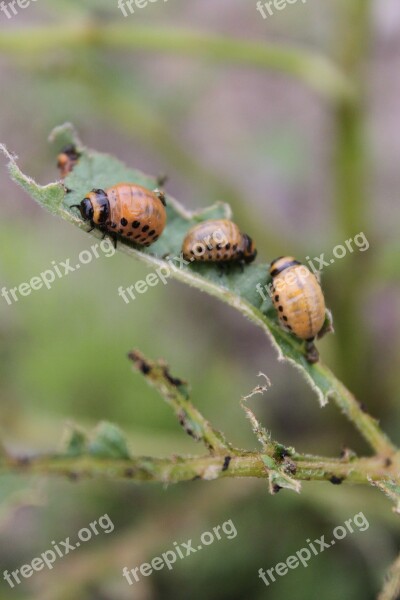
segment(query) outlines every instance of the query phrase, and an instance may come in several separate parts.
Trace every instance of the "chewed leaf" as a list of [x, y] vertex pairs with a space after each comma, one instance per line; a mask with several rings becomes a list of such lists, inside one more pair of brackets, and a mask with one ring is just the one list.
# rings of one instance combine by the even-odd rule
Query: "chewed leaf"
[[300, 493], [301, 489], [301, 483], [288, 475], [281, 466], [277, 465], [275, 461], [269, 456], [265, 455], [261, 455], [261, 458], [267, 470], [268, 470], [269, 490], [272, 495], [276, 494], [280, 489], [284, 488]]
[[[195, 224], [205, 220], [232, 217], [230, 207], [219, 202], [197, 212], [190, 212], [167, 193], [167, 226], [159, 240], [147, 248], [139, 247], [125, 239], [118, 242], [118, 249], [146, 263], [154, 269], [162, 267], [169, 270], [170, 276], [219, 298], [236, 309], [264, 330], [277, 350], [280, 359], [288, 360], [300, 369], [318, 395], [321, 405], [326, 403], [329, 395], [335, 393], [331, 378], [327, 377], [320, 365], [310, 365], [305, 358], [303, 343], [289, 333], [282, 330], [267, 292], [270, 281], [267, 264], [235, 265], [225, 272], [221, 272], [217, 265], [204, 263], [183, 264], [179, 259], [183, 240], [188, 230]], [[131, 182], [153, 189], [157, 187], [156, 178], [148, 176], [137, 170], [128, 167], [114, 157], [86, 148], [78, 137], [72, 125], [66, 124], [55, 129], [51, 136], [55, 149], [55, 154], [67, 144], [74, 144], [82, 155], [74, 170], [63, 182], [57, 181], [42, 187], [20, 171], [15, 158], [0, 144], [0, 148], [9, 160], [8, 167], [12, 179], [26, 190], [33, 199], [53, 214], [59, 216], [86, 231], [88, 227], [82, 220], [78, 211], [70, 206], [79, 203], [92, 188], [106, 188], [121, 182]], [[90, 235], [98, 237], [102, 234], [95, 229]], [[65, 187], [72, 191], [67, 195]]]
[[129, 459], [130, 455], [127, 442], [121, 430], [114, 424], [106, 422], [103, 422], [98, 425], [93, 434], [93, 438], [89, 443], [87, 449], [88, 453], [95, 456], [106, 458]]
[[400, 514], [400, 485], [396, 482], [388, 478], [386, 481], [375, 481], [371, 479], [370, 480], [371, 485], [380, 489], [388, 498], [394, 502], [395, 506], [394, 505], [393, 510], [396, 514]]
[[89, 435], [82, 429], [74, 425], [69, 426], [65, 439], [62, 445], [62, 451], [60, 456], [74, 457], [93, 456], [102, 458], [119, 459], [129, 459], [130, 455], [127, 442], [121, 430], [114, 424], [107, 422], [101, 422], [97, 426]]
[[87, 434], [81, 429], [75, 426], [69, 426], [68, 432], [64, 441], [63, 442], [63, 454], [70, 456], [80, 456], [85, 454], [88, 442]]

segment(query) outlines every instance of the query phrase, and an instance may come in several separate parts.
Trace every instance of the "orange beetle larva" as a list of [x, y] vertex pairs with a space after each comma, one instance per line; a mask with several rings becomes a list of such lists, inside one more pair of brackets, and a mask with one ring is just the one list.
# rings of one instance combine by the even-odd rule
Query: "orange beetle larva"
[[307, 341], [307, 359], [312, 363], [318, 361], [318, 353], [313, 343], [315, 338], [321, 335], [326, 317], [326, 309], [324, 297], [320, 284], [314, 274], [297, 260], [289, 256], [276, 258], [270, 265], [270, 273], [273, 280], [273, 285], [271, 289], [273, 306], [277, 309], [279, 318], [284, 328], [290, 331], [299, 338]]
[[63, 179], [72, 171], [74, 167], [77, 163], [81, 156], [81, 155], [73, 144], [71, 144], [63, 148], [63, 149], [58, 156], [57, 162], [57, 166], [59, 169], [61, 178]]
[[246, 263], [252, 262], [255, 258], [257, 253], [252, 240], [248, 235], [241, 233], [237, 225], [231, 221], [226, 219], [221, 219], [217, 220], [210, 220], [202, 222], [192, 227], [185, 236], [182, 247], [183, 258], [192, 261], [204, 261], [220, 263], [229, 262], [237, 262], [242, 261]]
[[104, 190], [100, 189], [93, 189], [82, 201], [79, 205], [72, 205], [79, 208], [82, 218], [91, 223], [91, 225], [111, 234], [119, 234], [122, 238], [126, 238], [140, 245], [149, 246], [156, 241], [165, 228], [166, 222], [165, 198], [164, 193], [158, 190], [151, 191], [137, 184], [121, 183]]

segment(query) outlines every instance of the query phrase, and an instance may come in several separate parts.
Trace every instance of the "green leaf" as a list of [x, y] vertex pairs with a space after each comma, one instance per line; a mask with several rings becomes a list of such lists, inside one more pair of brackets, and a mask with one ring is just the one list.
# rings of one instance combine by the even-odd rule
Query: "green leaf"
[[261, 458], [269, 474], [268, 478], [269, 482], [269, 490], [272, 495], [276, 494], [281, 488], [288, 489], [297, 493], [300, 493], [301, 489], [301, 485], [300, 481], [295, 480], [284, 472], [284, 466], [280, 467], [269, 455], [261, 455]]
[[400, 514], [400, 487], [399, 483], [390, 479], [383, 481], [375, 481], [371, 479], [370, 482], [372, 486], [376, 487], [382, 491], [390, 500], [394, 502], [395, 506], [393, 509], [394, 513]]
[[[302, 372], [318, 395], [321, 405], [326, 404], [329, 395], [343, 396], [342, 388], [329, 371], [320, 364], [312, 365], [307, 362], [304, 352], [304, 344], [292, 335], [282, 330], [269, 297], [264, 290], [265, 301], [257, 290], [257, 286], [264, 288], [269, 284], [268, 263], [251, 264], [243, 268], [238, 264], [222, 274], [217, 265], [193, 263], [187, 266], [180, 265], [178, 260], [172, 261], [173, 268], [169, 267], [168, 262], [163, 258], [167, 255], [173, 259], [180, 256], [183, 238], [190, 227], [201, 221], [218, 218], [232, 218], [230, 206], [219, 202], [197, 212], [190, 212], [172, 197], [167, 194], [167, 226], [159, 240], [148, 248], [140, 248], [126, 240], [119, 241], [118, 249], [146, 263], [154, 270], [161, 267], [168, 268], [172, 277], [219, 298], [236, 309], [265, 331], [276, 349], [281, 360], [288, 360]], [[72, 192], [67, 194], [61, 181], [42, 186], [21, 172], [14, 157], [0, 144], [0, 149], [9, 159], [8, 167], [12, 179], [26, 190], [33, 199], [50, 212], [87, 231], [88, 225], [82, 221], [76, 209], [71, 209], [71, 205], [79, 203], [92, 188], [106, 188], [123, 181], [136, 183], [152, 189], [156, 187], [156, 179], [126, 166], [114, 157], [88, 149], [82, 144], [72, 125], [66, 124], [55, 129], [50, 138], [55, 146], [55, 155], [65, 144], [74, 143], [83, 155], [73, 171], [65, 180], [65, 184]], [[101, 232], [95, 230], [90, 235], [101, 238]]]
[[116, 425], [108, 422], [100, 422], [89, 436], [83, 429], [71, 424], [65, 441], [62, 445], [61, 457], [75, 457], [94, 456], [98, 458], [121, 459], [129, 459], [130, 455], [127, 443], [123, 433]]
[[63, 454], [70, 456], [81, 456], [85, 454], [87, 450], [87, 446], [88, 440], [86, 433], [82, 429], [72, 425], [69, 430], [67, 435], [66, 440], [63, 444]]
[[88, 453], [99, 458], [122, 459], [130, 459], [130, 455], [125, 437], [119, 428], [114, 424], [106, 422], [101, 422], [94, 431], [94, 436], [88, 445]]

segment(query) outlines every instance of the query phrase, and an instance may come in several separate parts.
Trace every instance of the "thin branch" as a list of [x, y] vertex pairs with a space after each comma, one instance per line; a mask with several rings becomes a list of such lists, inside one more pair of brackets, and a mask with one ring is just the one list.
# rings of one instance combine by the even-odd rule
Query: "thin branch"
[[148, 383], [157, 389], [166, 402], [173, 408], [178, 419], [187, 434], [191, 436], [195, 441], [202, 441], [211, 452], [217, 454], [225, 454], [236, 451], [226, 441], [222, 433], [213, 428], [210, 424], [193, 405], [189, 400], [188, 389], [187, 383], [180, 379], [172, 376], [169, 371], [167, 364], [162, 361], [151, 361], [146, 358], [139, 352], [135, 350], [130, 353], [129, 357], [133, 363], [135, 368], [139, 370], [145, 377]]
[[262, 452], [250, 452], [237, 449], [226, 442], [222, 434], [214, 429], [210, 424], [190, 402], [187, 385], [183, 380], [172, 376], [165, 361], [150, 361], [137, 351], [132, 351], [129, 356], [134, 366], [159, 393], [174, 410], [185, 431], [195, 439], [204, 443], [212, 454], [205, 456], [174, 456], [170, 458], [132, 457], [125, 451], [119, 455], [114, 452], [104, 455], [110, 448], [110, 440], [114, 451], [116, 446], [116, 435], [113, 429], [102, 445], [102, 454], [93, 454], [93, 445], [81, 444], [71, 456], [71, 444], [66, 452], [41, 456], [25, 457], [0, 456], [0, 473], [41, 474], [66, 476], [74, 480], [81, 478], [127, 479], [165, 483], [174, 483], [196, 479], [211, 480], [226, 477], [251, 477], [268, 479], [271, 493], [276, 493], [282, 486], [299, 492], [299, 481], [329, 481], [335, 484], [344, 482], [360, 484], [395, 485], [400, 483], [399, 468], [400, 457], [397, 453], [390, 459], [386, 456], [377, 455], [370, 458], [357, 458], [350, 453], [336, 459], [298, 454], [292, 449], [272, 441], [248, 408], [247, 414], [263, 447]]
[[353, 89], [351, 80], [346, 78], [337, 66], [328, 58], [302, 48], [275, 45], [206, 34], [188, 30], [146, 27], [129, 24], [112, 24], [106, 25], [94, 22], [88, 22], [83, 25], [76, 24], [70, 25], [63, 23], [61, 27], [53, 24], [49, 27], [40, 27], [2, 32], [0, 36], [0, 50], [7, 54], [29, 56], [35, 53], [48, 53], [61, 47], [75, 51], [94, 46], [98, 48], [134, 49], [187, 56], [219, 62], [251, 66], [285, 73], [302, 81], [318, 92], [335, 101], [342, 100], [353, 101]]
[[[54, 475], [65, 476], [73, 480], [82, 478], [129, 479], [139, 482], [147, 482], [174, 483], [196, 479], [211, 480], [229, 477], [243, 477], [268, 478], [271, 472], [267, 467], [263, 459], [266, 455], [255, 452], [244, 452], [231, 456], [229, 461], [221, 455], [191, 456], [174, 456], [170, 458], [157, 458], [140, 456], [129, 459], [105, 459], [92, 456], [70, 457], [60, 454], [56, 454], [22, 458], [8, 457], [0, 460], [0, 473]], [[376, 457], [355, 459], [349, 462], [337, 459], [323, 458], [312, 460], [297, 455], [290, 458], [290, 474], [293, 479], [300, 481], [329, 481], [336, 483], [367, 484], [371, 481], [382, 481], [389, 477], [398, 478], [399, 467], [394, 465], [389, 466]]]
[[251, 409], [246, 404], [249, 399], [258, 394], [263, 394], [271, 387], [271, 383], [268, 377], [264, 373], [259, 373], [258, 377], [263, 377], [266, 381], [265, 385], [258, 385], [247, 395], [241, 398], [241, 406], [252, 427], [253, 432], [256, 436], [263, 449], [263, 453], [264, 453], [271, 457], [275, 457], [277, 452], [277, 444], [272, 439], [270, 434], [260, 423]]
[[323, 376], [330, 381], [331, 385], [330, 395], [347, 418], [356, 428], [376, 453], [388, 459], [394, 455], [397, 451], [396, 447], [382, 430], [377, 420], [367, 413], [365, 408], [345, 386], [342, 382], [338, 380], [330, 370], [322, 363], [318, 363], [314, 368]]
[[400, 596], [400, 555], [394, 562], [389, 569], [386, 576], [386, 580], [383, 589], [379, 595], [377, 600], [398, 600]]
[[[338, 61], [343, 71], [353, 83], [356, 93], [354, 103], [338, 102], [332, 115], [334, 120], [333, 159], [334, 196], [335, 210], [340, 228], [344, 236], [353, 237], [355, 232], [369, 232], [368, 237], [372, 236], [373, 224], [368, 217], [369, 212], [366, 208], [372, 200], [369, 182], [372, 160], [368, 148], [368, 122], [366, 111], [369, 82], [365, 74], [366, 58], [370, 50], [373, 37], [371, 33], [372, 19], [371, 14], [372, 4], [371, 0], [347, 0], [338, 3], [337, 9], [339, 21], [337, 40], [337, 51]], [[368, 264], [358, 252], [350, 255], [338, 267], [337, 277], [341, 283], [335, 287], [335, 310], [337, 353], [337, 360], [343, 380], [352, 380], [354, 389], [368, 391], [370, 398], [382, 392], [382, 382], [377, 383], [373, 376], [365, 387], [365, 366], [371, 359], [369, 353], [374, 347], [374, 338], [365, 326], [359, 306], [364, 304], [364, 294], [371, 277]]]

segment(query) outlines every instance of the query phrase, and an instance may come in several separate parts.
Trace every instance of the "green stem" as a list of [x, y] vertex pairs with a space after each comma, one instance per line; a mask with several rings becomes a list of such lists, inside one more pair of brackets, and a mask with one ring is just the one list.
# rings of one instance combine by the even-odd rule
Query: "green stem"
[[[245, 477], [268, 478], [271, 471], [266, 466], [261, 454], [256, 452], [242, 452], [232, 457], [228, 465], [223, 455], [190, 457], [191, 456], [175, 456], [171, 458], [137, 457], [127, 460], [101, 459], [89, 456], [69, 458], [58, 454], [22, 459], [8, 457], [0, 461], [0, 473], [7, 473], [37, 475], [54, 475], [65, 476], [75, 480], [82, 478], [127, 479], [143, 482], [175, 483], [196, 479], [211, 480], [229, 477]], [[296, 460], [291, 457], [291, 478], [300, 481], [331, 481], [358, 484], [368, 484], [372, 481], [383, 481], [389, 478], [398, 477], [398, 465], [387, 466], [383, 460], [377, 457], [356, 459], [348, 462], [326, 458], [315, 460], [302, 459], [300, 454]]]
[[[337, 211], [340, 229], [347, 239], [353, 239], [356, 234], [363, 232], [369, 237], [370, 231], [366, 224], [366, 177], [368, 170], [366, 157], [365, 122], [365, 83], [363, 74], [364, 62], [369, 39], [370, 0], [346, 0], [339, 5], [343, 22], [341, 30], [340, 41], [339, 63], [347, 77], [352, 81], [356, 92], [354, 99], [350, 102], [343, 98], [335, 107], [336, 133], [335, 171]], [[365, 268], [365, 260], [361, 260], [361, 253], [354, 252], [338, 265], [337, 275], [341, 285], [335, 287], [336, 301], [335, 311], [336, 331], [336, 338], [341, 367], [341, 377], [353, 384], [357, 392], [366, 391], [365, 380], [366, 350], [370, 346], [366, 341], [365, 329], [360, 319], [360, 308], [366, 275]]]
[[157, 390], [164, 399], [173, 409], [181, 425], [187, 434], [191, 436], [195, 441], [202, 441], [211, 453], [233, 453], [234, 449], [226, 441], [221, 433], [213, 428], [211, 425], [193, 405], [189, 400], [188, 389], [187, 383], [171, 375], [168, 368], [167, 364], [162, 361], [150, 361], [137, 351], [133, 351], [128, 355], [134, 365], [146, 378], [147, 382]]
[[385, 433], [381, 429], [378, 421], [366, 412], [364, 407], [346, 387], [323, 363], [318, 363], [314, 368], [319, 372], [328, 380], [331, 382], [332, 396], [337, 405], [346, 417], [356, 428], [374, 451], [379, 455], [389, 458], [397, 451], [397, 447], [392, 443]]
[[394, 562], [389, 569], [387, 574], [385, 583], [383, 589], [379, 595], [377, 600], [397, 600], [400, 596], [400, 555]]
[[332, 61], [311, 51], [262, 43], [209, 35], [193, 31], [116, 24], [106, 25], [98, 23], [88, 23], [84, 25], [69, 25], [64, 23], [60, 26], [41, 27], [3, 32], [0, 36], [0, 50], [8, 54], [28, 56], [32, 53], [50, 52], [61, 47], [73, 50], [94, 46], [107, 49], [133, 49], [174, 54], [210, 60], [214, 62], [230, 63], [280, 71], [301, 80], [315, 90], [333, 100], [350, 99], [353, 93], [351, 81], [346, 78]]

